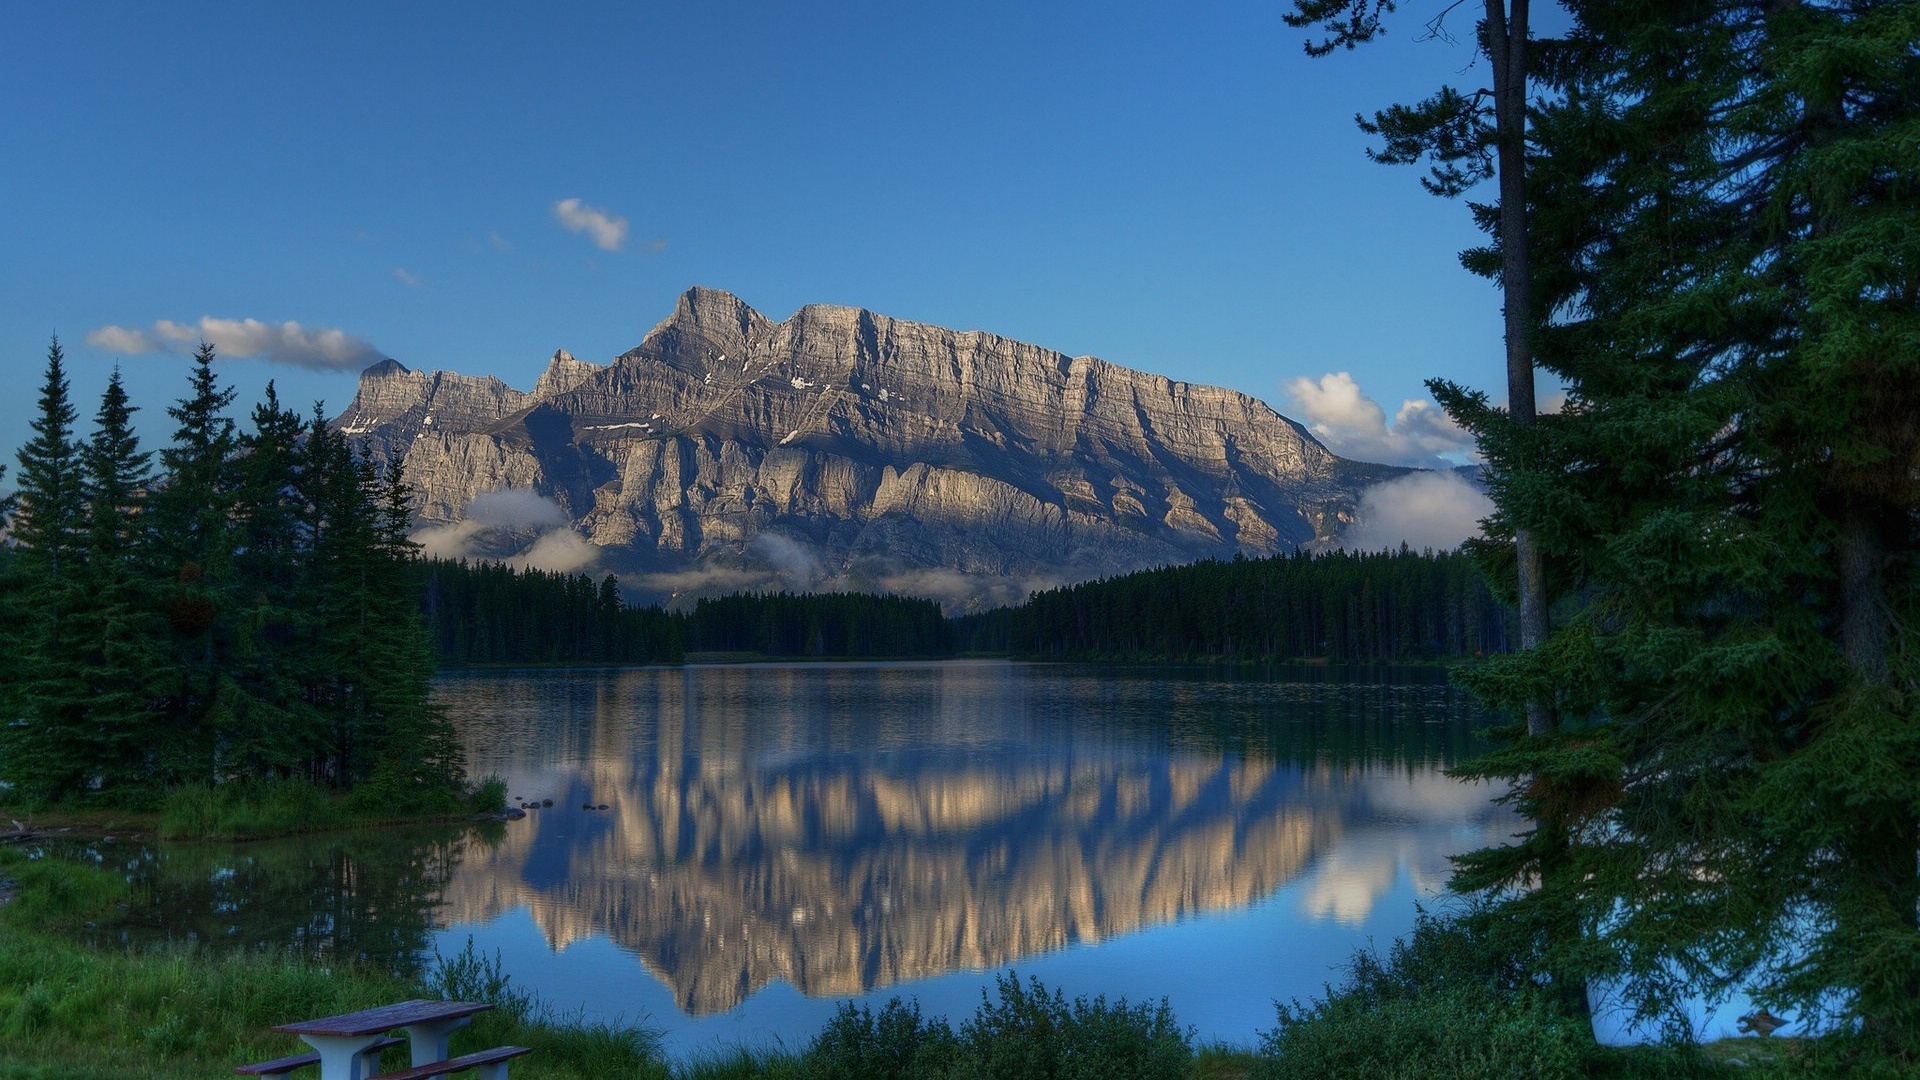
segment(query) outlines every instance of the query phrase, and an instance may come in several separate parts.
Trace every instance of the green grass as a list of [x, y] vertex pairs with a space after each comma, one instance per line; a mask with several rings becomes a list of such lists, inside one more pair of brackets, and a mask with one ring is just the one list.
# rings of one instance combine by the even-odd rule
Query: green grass
[[275, 1024], [423, 997], [489, 1001], [497, 1005], [454, 1036], [454, 1053], [511, 1043], [535, 1048], [512, 1066], [516, 1080], [605, 1077], [659, 1080], [826, 1080], [1151, 1077], [1160, 1080], [1279, 1080], [1327, 1077], [1425, 1079], [1562, 1076], [1612, 1080], [1781, 1080], [1843, 1075], [1871, 1080], [1916, 1075], [1910, 1063], [1887, 1061], [1854, 1041], [1734, 1039], [1704, 1047], [1601, 1048], [1580, 1037], [1546, 1000], [1501, 976], [1464, 930], [1429, 920], [1388, 954], [1356, 957], [1348, 984], [1307, 1005], [1291, 1005], [1259, 1049], [1194, 1043], [1164, 1006], [1075, 998], [1003, 975], [974, 1015], [955, 1026], [897, 1000], [877, 1012], [849, 1004], [800, 1050], [726, 1050], [674, 1065], [666, 1061], [651, 1030], [558, 1014], [513, 983], [498, 961], [469, 947], [412, 978], [362, 965], [318, 963], [283, 954], [174, 947], [149, 951], [90, 948], [67, 937], [112, 919], [129, 890], [112, 872], [0, 846], [0, 879], [14, 895], [0, 910], [0, 1080], [74, 1078], [182, 1080], [227, 1075], [235, 1065], [303, 1051], [294, 1039], [268, 1030]]
[[[0, 849], [0, 877], [12, 881], [16, 894], [0, 915], [0, 1077], [153, 1077], [167, 1080], [227, 1075], [234, 1066], [303, 1051], [295, 1039], [269, 1031], [274, 1024], [366, 1008], [416, 997], [441, 997], [443, 987], [461, 990], [492, 986], [499, 1006], [454, 1035], [454, 1053], [511, 1043], [536, 1049], [512, 1067], [516, 1078], [666, 1077], [656, 1034], [643, 1029], [557, 1016], [531, 996], [514, 992], [497, 963], [467, 953], [444, 962], [420, 981], [357, 965], [323, 965], [284, 955], [178, 948], [141, 952], [90, 949], [59, 935], [110, 918], [127, 893], [123, 882], [108, 871], [47, 859], [31, 859], [17, 849]], [[404, 1065], [396, 1055], [386, 1065]]]

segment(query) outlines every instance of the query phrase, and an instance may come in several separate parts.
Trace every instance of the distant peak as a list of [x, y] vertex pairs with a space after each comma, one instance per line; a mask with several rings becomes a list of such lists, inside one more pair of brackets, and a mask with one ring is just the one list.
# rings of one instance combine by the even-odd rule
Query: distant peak
[[599, 365], [578, 360], [566, 349], [557, 349], [552, 356], [546, 370], [538, 379], [532, 392], [533, 396], [543, 398], [571, 389], [600, 369]]
[[395, 359], [387, 358], [364, 369], [361, 378], [383, 378], [410, 373], [410, 369]]
[[700, 286], [695, 286], [685, 290], [676, 304], [676, 316], [689, 316], [704, 320], [718, 315], [730, 321], [744, 322], [758, 314], [738, 297], [726, 291]]

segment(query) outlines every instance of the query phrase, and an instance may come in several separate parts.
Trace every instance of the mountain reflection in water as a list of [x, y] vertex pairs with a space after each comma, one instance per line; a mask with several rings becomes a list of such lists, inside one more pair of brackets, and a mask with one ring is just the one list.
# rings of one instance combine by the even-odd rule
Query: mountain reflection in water
[[1459, 786], [1437, 771], [1469, 750], [1467, 702], [1438, 682], [1342, 682], [1340, 672], [1312, 670], [1318, 681], [1275, 681], [1265, 673], [956, 663], [910, 665], [782, 665], [454, 676], [441, 681], [442, 700], [464, 731], [475, 772], [505, 775], [514, 794], [555, 803], [508, 827], [497, 844], [472, 844], [444, 881], [442, 919], [476, 924], [525, 907], [556, 950], [598, 934], [643, 960], [693, 1016], [732, 1009], [776, 979], [809, 996], [848, 996], [948, 971], [998, 968], [1072, 944], [1096, 942], [1203, 913], [1246, 908], [1306, 873], [1305, 915], [1356, 922], [1404, 869], [1425, 889], [1444, 880], [1446, 854], [1482, 843], [1507, 826], [1483, 789]]

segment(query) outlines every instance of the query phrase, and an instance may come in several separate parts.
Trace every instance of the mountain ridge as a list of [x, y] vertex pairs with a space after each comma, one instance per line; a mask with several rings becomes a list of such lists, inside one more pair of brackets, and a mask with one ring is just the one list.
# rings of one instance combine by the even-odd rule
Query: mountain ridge
[[389, 360], [366, 370], [353, 403], [334, 423], [380, 458], [405, 454], [422, 525], [456, 531], [474, 554], [506, 555], [515, 542], [466, 523], [475, 498], [501, 489], [530, 489], [561, 507], [597, 567], [618, 572], [629, 590], [659, 598], [756, 587], [849, 587], [933, 595], [961, 608], [1021, 599], [1029, 588], [1201, 558], [1277, 554], [1333, 539], [1366, 486], [1408, 470], [1339, 459], [1297, 424], [1253, 397], [976, 331], [956, 331], [839, 305], [811, 304], [775, 323], [730, 293], [696, 286], [633, 348], [601, 366], [558, 349], [531, 391], [517, 391], [495, 377], [416, 371]]

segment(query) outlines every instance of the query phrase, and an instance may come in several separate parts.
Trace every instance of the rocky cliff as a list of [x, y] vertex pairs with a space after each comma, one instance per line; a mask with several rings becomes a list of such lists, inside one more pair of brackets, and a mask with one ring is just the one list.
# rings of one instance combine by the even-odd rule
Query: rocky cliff
[[[1176, 381], [987, 334], [900, 321], [855, 308], [813, 305], [776, 324], [725, 292], [696, 288], [634, 349], [601, 367], [558, 352], [531, 392], [514, 391], [496, 379], [411, 371], [391, 360], [370, 368], [338, 426], [382, 456], [404, 452], [423, 525], [461, 522], [475, 496], [502, 489], [531, 489], [556, 503], [595, 550], [599, 565], [642, 593], [669, 594], [760, 587], [848, 587], [933, 595], [966, 606], [1023, 598], [1031, 588], [1200, 558], [1282, 553], [1333, 535], [1350, 517], [1360, 489], [1403, 470], [1338, 459], [1299, 426], [1246, 394]], [[469, 527], [456, 532], [461, 543], [480, 542]]]

